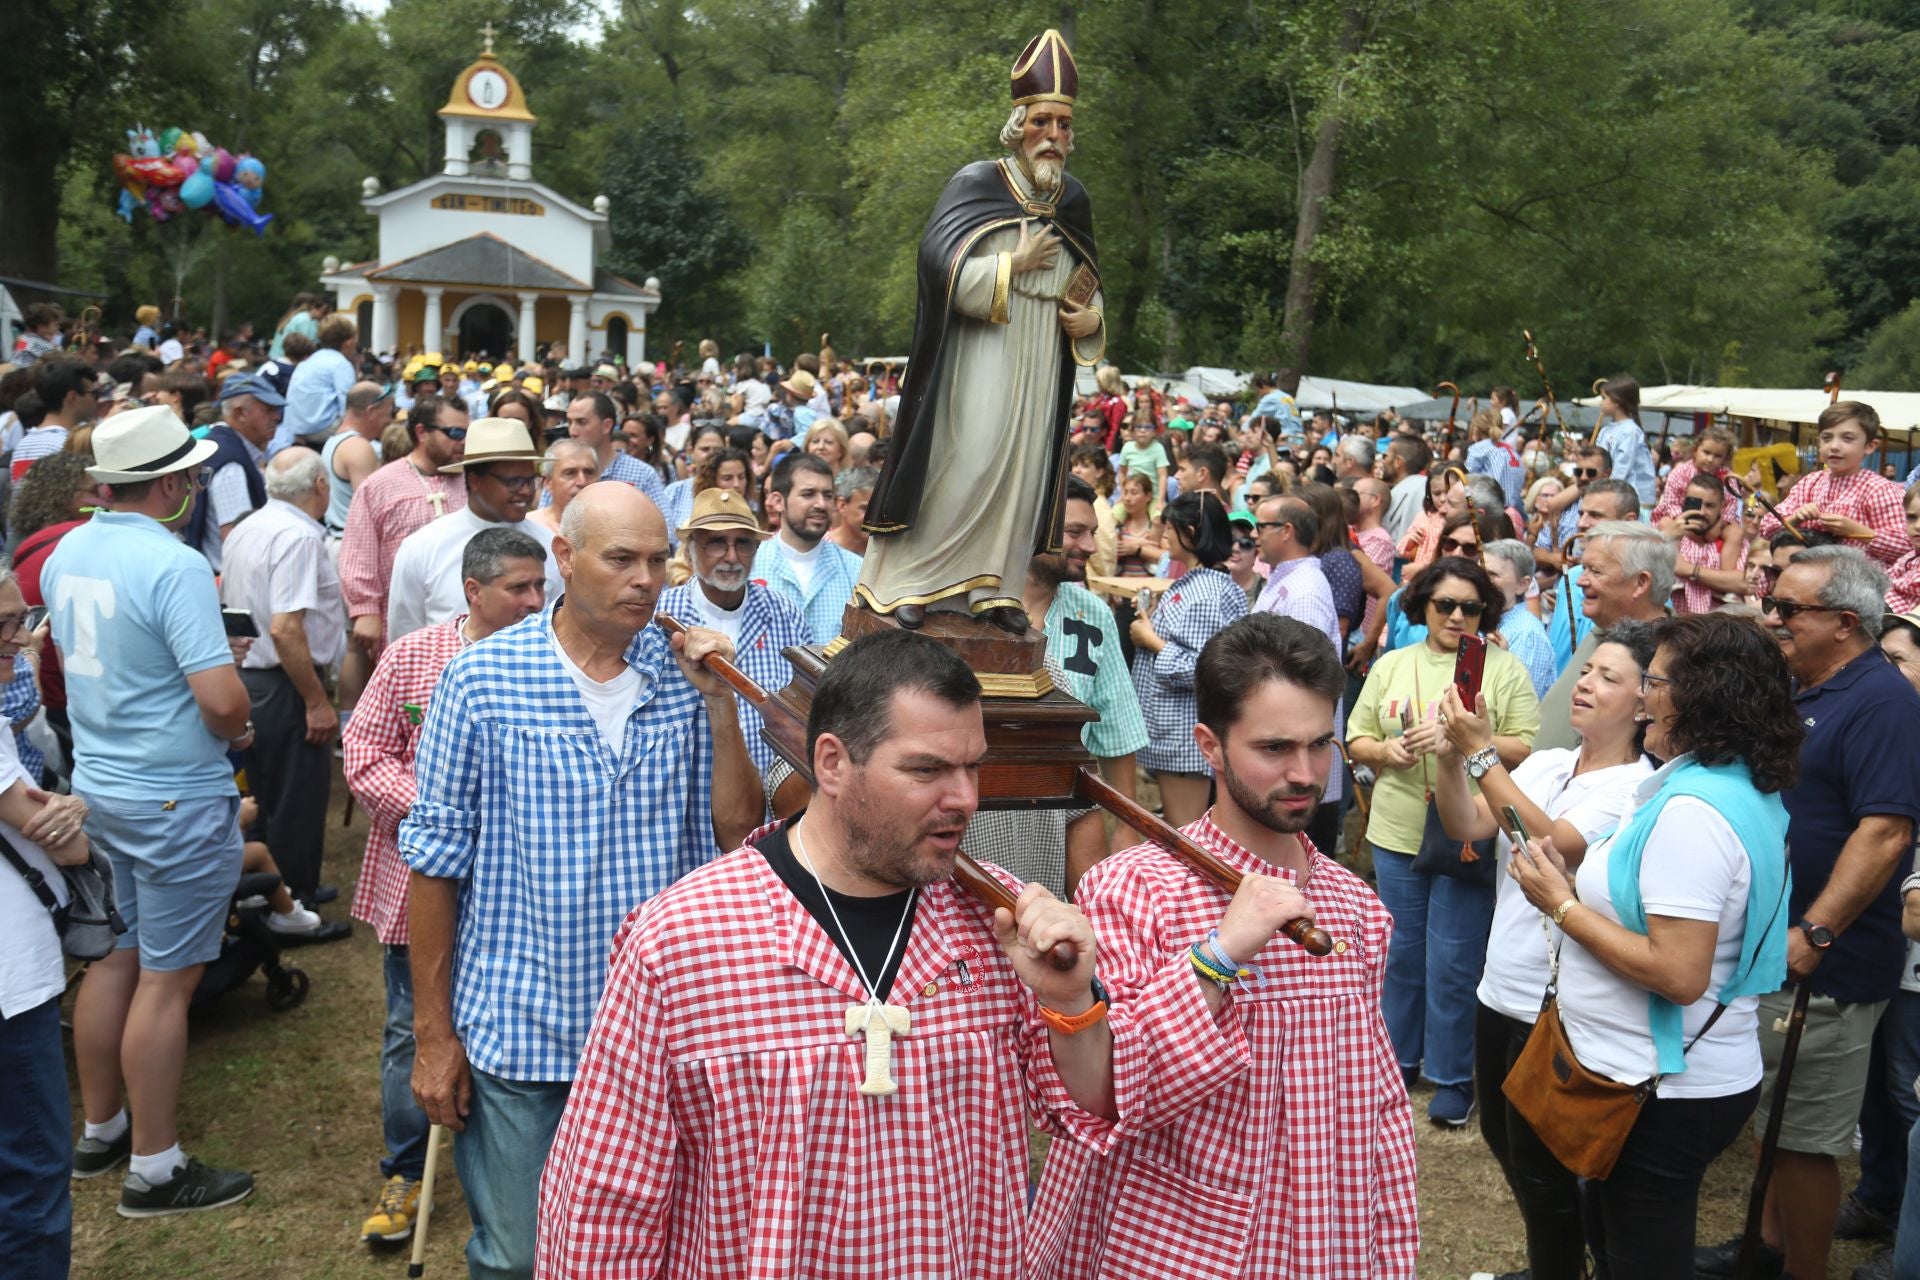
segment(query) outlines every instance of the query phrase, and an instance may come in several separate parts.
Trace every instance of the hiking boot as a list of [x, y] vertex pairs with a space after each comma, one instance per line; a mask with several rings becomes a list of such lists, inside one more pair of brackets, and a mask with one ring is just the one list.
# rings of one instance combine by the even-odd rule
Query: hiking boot
[[1879, 1240], [1892, 1238], [1895, 1224], [1884, 1214], [1864, 1204], [1854, 1195], [1850, 1195], [1842, 1202], [1834, 1233], [1835, 1238], [1847, 1240]]
[[176, 1166], [173, 1178], [154, 1185], [137, 1174], [128, 1173], [117, 1210], [121, 1217], [138, 1218], [166, 1216], [221, 1207], [235, 1203], [251, 1194], [254, 1184], [252, 1175], [241, 1171], [215, 1169], [191, 1157], [182, 1165]]
[[418, 1211], [422, 1182], [395, 1174], [386, 1181], [374, 1212], [363, 1223], [361, 1238], [362, 1242], [401, 1242], [411, 1237]]
[[[1698, 1277], [1735, 1277], [1743, 1238], [1736, 1236], [1716, 1246], [1697, 1246], [1695, 1253], [1695, 1272]], [[1755, 1265], [1752, 1272], [1753, 1280], [1776, 1280], [1784, 1274], [1784, 1253], [1762, 1241], [1757, 1243]]]
[[1471, 1083], [1436, 1086], [1435, 1094], [1428, 1108], [1428, 1117], [1434, 1124], [1446, 1128], [1462, 1128], [1468, 1124], [1474, 1108], [1474, 1097]]
[[132, 1131], [130, 1119], [127, 1127], [118, 1139], [110, 1142], [83, 1136], [74, 1144], [72, 1178], [80, 1180], [90, 1179], [109, 1172], [127, 1161], [131, 1155]]

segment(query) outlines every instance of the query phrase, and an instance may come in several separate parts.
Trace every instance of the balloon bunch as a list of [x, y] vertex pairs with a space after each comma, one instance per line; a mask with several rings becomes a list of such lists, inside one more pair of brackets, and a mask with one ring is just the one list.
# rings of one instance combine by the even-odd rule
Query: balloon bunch
[[157, 137], [143, 125], [126, 131], [130, 149], [113, 157], [114, 172], [122, 186], [116, 212], [130, 224], [136, 210], [144, 207], [156, 222], [165, 222], [185, 212], [206, 209], [216, 214], [232, 226], [251, 228], [259, 236], [274, 215], [257, 212], [267, 171], [262, 161], [245, 154], [237, 157], [209, 142], [205, 134], [168, 127]]

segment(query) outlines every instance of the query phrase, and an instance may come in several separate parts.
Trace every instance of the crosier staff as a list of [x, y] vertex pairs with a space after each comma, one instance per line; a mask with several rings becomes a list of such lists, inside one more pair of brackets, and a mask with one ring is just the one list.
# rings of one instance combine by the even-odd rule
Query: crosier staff
[[1534, 365], [1543, 389], [1544, 403], [1541, 422], [1543, 443], [1550, 439], [1554, 428], [1565, 428], [1560, 416], [1556, 397], [1537, 349], [1531, 330], [1523, 329], [1524, 351], [1525, 357]]
[[1444, 447], [1450, 450], [1453, 444], [1456, 431], [1457, 413], [1462, 393], [1457, 385], [1449, 380], [1437, 383], [1438, 390], [1451, 392], [1452, 397], [1444, 430]]
[[[1169, 824], [1083, 767], [1076, 776], [1075, 795], [1098, 804], [1136, 830], [1146, 833], [1182, 861], [1231, 895], [1238, 888], [1242, 874], [1190, 841]], [[957, 853], [953, 879], [962, 889], [990, 908], [1014, 911], [1014, 896], [963, 849]], [[703, 659], [705, 666], [758, 709], [772, 700], [768, 692], [723, 656], [710, 653]], [[1282, 932], [1314, 955], [1328, 955], [1333, 949], [1332, 937], [1303, 918], [1284, 925]], [[1049, 965], [1063, 972], [1071, 969], [1077, 958], [1070, 944], [1060, 943], [1047, 955]], [[656, 613], [655, 620], [669, 636], [685, 632], [685, 625], [667, 614]]]

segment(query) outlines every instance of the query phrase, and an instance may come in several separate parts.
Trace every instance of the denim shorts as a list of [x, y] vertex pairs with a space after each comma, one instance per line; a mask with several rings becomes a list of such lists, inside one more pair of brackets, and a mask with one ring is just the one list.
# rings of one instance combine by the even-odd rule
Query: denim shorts
[[238, 823], [238, 796], [208, 797], [170, 801], [113, 799], [83, 795], [90, 811], [84, 827], [94, 847], [106, 854], [113, 868], [116, 902], [129, 931], [119, 939], [118, 949], [138, 948], [141, 968], [158, 971], [176, 971], [212, 961], [219, 954], [225, 919], [241, 872], [243, 842]]

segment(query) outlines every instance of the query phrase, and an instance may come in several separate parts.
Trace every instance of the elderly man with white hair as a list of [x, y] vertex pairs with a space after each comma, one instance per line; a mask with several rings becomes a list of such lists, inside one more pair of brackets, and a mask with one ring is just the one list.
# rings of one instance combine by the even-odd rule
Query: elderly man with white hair
[[1572, 690], [1599, 643], [1598, 633], [1624, 619], [1653, 622], [1663, 617], [1673, 588], [1675, 563], [1672, 545], [1654, 526], [1629, 519], [1596, 522], [1583, 534], [1581, 545], [1582, 572], [1579, 579], [1582, 614], [1592, 627], [1543, 699], [1541, 707], [1542, 729], [1534, 749], [1579, 747], [1579, 739], [1570, 722]]
[[248, 780], [261, 809], [264, 837], [294, 898], [306, 901], [318, 887], [332, 771], [329, 749], [340, 724], [320, 669], [340, 662], [346, 647], [345, 613], [339, 578], [325, 547], [324, 517], [329, 501], [329, 486], [320, 454], [296, 445], [277, 453], [265, 466], [266, 505], [236, 526], [226, 543], [221, 591], [224, 608], [250, 614], [258, 636], [240, 666], [252, 706], [256, 738], [247, 753]]
[[1552, 645], [1544, 625], [1526, 606], [1527, 588], [1535, 573], [1535, 560], [1530, 549], [1518, 539], [1502, 539], [1488, 543], [1483, 549], [1485, 568], [1507, 603], [1497, 628], [1500, 639], [1525, 668], [1537, 696], [1544, 697], [1558, 677]]
[[1377, 445], [1372, 439], [1356, 434], [1351, 434], [1342, 438], [1334, 451], [1334, 467], [1338, 479], [1358, 479], [1373, 476]]

